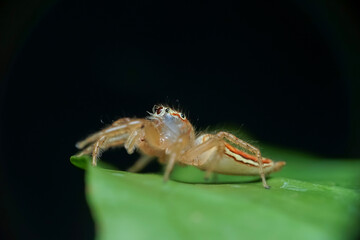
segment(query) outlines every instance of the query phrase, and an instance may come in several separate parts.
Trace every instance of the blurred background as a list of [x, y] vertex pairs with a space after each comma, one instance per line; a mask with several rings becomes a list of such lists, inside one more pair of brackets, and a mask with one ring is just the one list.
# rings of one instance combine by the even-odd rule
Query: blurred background
[[[232, 124], [251, 133], [258, 146], [267, 143], [317, 154], [326, 158], [360, 158], [360, 96], [360, 30], [359, 7], [351, 1], [284, 1], [211, 1], [195, 2], [143, 1], [5, 0], [0, 3], [0, 213], [0, 239], [93, 239], [94, 227], [84, 194], [84, 172], [71, 165], [69, 159], [76, 151], [74, 146], [77, 141], [122, 117], [144, 117], [154, 104], [162, 103], [181, 108], [198, 129], [219, 124]], [[126, 168], [134, 158], [123, 151], [111, 151], [103, 157], [117, 163], [120, 168]]]

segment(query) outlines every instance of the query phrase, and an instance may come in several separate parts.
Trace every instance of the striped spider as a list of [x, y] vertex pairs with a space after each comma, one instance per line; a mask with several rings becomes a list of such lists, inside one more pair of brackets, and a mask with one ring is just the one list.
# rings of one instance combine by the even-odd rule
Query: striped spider
[[[137, 172], [144, 168], [156, 156], [160, 163], [166, 164], [164, 176], [164, 181], [168, 180], [175, 163], [186, 165], [191, 165], [206, 171], [205, 177], [209, 177], [212, 172], [231, 175], [260, 175], [264, 187], [269, 188], [265, 176], [273, 172], [280, 170], [285, 164], [285, 162], [275, 162], [269, 159], [262, 157], [259, 149], [227, 132], [221, 131], [215, 134], [204, 133], [196, 134], [194, 128], [184, 114], [169, 107], [162, 105], [155, 105], [152, 110], [146, 118], [121, 118], [108, 127], [91, 135], [82, 141], [77, 143], [76, 147], [81, 150], [78, 155], [92, 154], [92, 165], [96, 166], [98, 158], [101, 152], [113, 147], [124, 147], [129, 154], [132, 154], [136, 149], [140, 152], [141, 156], [135, 164], [127, 170], [131, 172]], [[239, 148], [246, 150], [247, 152], [240, 150]]]

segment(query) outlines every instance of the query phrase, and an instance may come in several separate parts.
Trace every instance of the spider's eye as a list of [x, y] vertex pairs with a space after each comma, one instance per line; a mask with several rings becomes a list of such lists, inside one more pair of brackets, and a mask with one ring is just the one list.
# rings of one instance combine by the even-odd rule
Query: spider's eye
[[154, 105], [152, 110], [154, 114], [158, 114], [158, 115], [162, 112], [163, 108], [162, 106]]
[[159, 107], [156, 109], [156, 113], [159, 114], [160, 114], [163, 108], [164, 107]]
[[180, 117], [181, 115], [181, 118], [185, 119], [186, 118], [184, 113], [181, 113]]
[[165, 111], [167, 113], [169, 113], [169, 108], [166, 108]]

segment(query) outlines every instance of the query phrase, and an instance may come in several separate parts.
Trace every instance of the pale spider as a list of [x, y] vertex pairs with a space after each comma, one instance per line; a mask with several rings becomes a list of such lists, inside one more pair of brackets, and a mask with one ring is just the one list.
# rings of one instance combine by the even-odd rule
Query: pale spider
[[[260, 175], [264, 188], [269, 188], [266, 182], [265, 176], [281, 169], [285, 162], [275, 162], [269, 159], [262, 158], [259, 149], [227, 132], [222, 131], [215, 134], [210, 134], [206, 133], [196, 134], [192, 125], [188, 120], [183, 113], [174, 110], [169, 107], [161, 105], [155, 105], [150, 113], [145, 119], [139, 118], [122, 118], [116, 121], [110, 126], [100, 131], [93, 134], [76, 144], [77, 149], [83, 149], [77, 155], [92, 154], [92, 164], [94, 167], [101, 152], [113, 147], [119, 147], [123, 146], [127, 150], [128, 154], [132, 154], [136, 149], [140, 152], [141, 156], [135, 164], [127, 170], [131, 172], [137, 172], [144, 168], [154, 157], [158, 158], [159, 162], [167, 164], [164, 175], [164, 181], [167, 181], [175, 163], [186, 165], [191, 165], [206, 171], [206, 177], [208, 178], [212, 172], [231, 175]], [[237, 146], [249, 152], [247, 153], [233, 146]]]

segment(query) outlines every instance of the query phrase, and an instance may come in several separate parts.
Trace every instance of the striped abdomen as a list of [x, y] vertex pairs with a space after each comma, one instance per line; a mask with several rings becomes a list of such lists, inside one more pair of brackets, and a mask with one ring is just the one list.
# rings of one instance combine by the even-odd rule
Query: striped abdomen
[[[235, 147], [224, 141], [225, 148], [221, 158], [215, 168], [214, 172], [233, 175], [259, 175], [259, 163], [256, 156], [252, 154], [247, 153]], [[199, 156], [199, 163], [200, 163], [198, 167], [204, 170], [208, 168], [211, 161], [212, 161], [216, 154], [215, 153], [216, 149], [215, 147], [204, 153]], [[275, 162], [267, 158], [262, 158], [264, 173], [267, 174], [280, 170], [282, 166], [284, 166], [286, 162]], [[196, 140], [197, 144], [199, 144], [207, 140], [209, 135], [203, 135]]]

